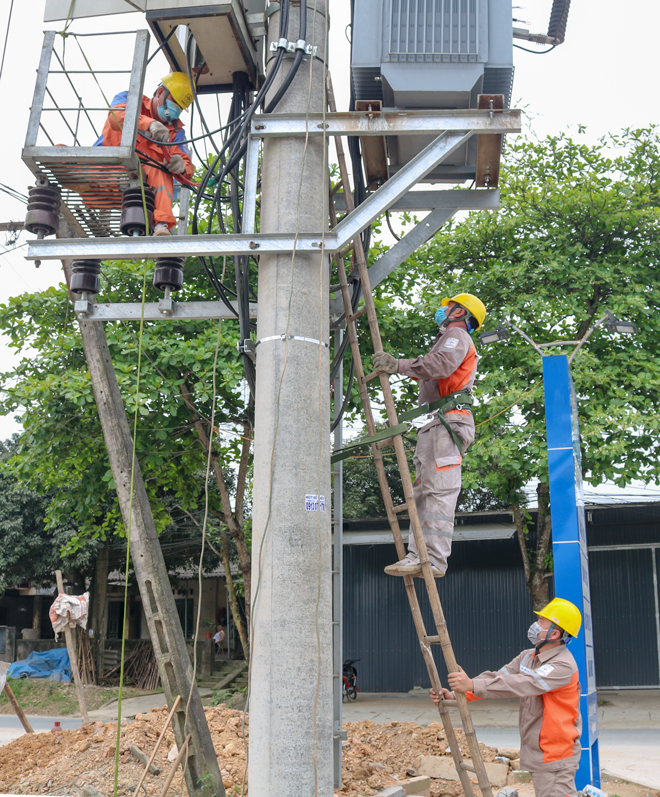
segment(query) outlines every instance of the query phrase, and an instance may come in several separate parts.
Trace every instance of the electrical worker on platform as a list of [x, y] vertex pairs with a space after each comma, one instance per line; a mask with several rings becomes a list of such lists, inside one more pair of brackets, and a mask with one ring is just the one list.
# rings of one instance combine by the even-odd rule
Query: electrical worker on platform
[[[136, 150], [140, 158], [146, 182], [154, 189], [154, 235], [168, 235], [177, 222], [172, 210], [174, 195], [173, 175], [181, 175], [190, 180], [194, 171], [187, 145], [164, 147], [152, 142], [176, 142], [185, 141], [183, 126], [179, 120], [180, 113], [190, 106], [194, 98], [192, 86], [188, 76], [180, 72], [174, 72], [163, 78], [153, 97], [143, 96], [137, 129], [145, 135], [137, 135]], [[102, 133], [94, 146], [120, 146], [128, 91], [123, 91], [116, 95]], [[170, 160], [165, 157], [165, 150], [169, 150]]]
[[[416, 469], [414, 496], [433, 574], [436, 578], [445, 574], [452, 543], [455, 507], [461, 487], [461, 459], [475, 436], [473, 415], [468, 408], [453, 400], [454, 394], [469, 392], [474, 385], [478, 357], [470, 335], [480, 328], [486, 316], [486, 308], [477, 297], [463, 292], [451, 298], [444, 298], [435, 318], [440, 330], [429, 353], [413, 359], [398, 359], [385, 352], [375, 353], [373, 362], [375, 370], [402, 374], [419, 380], [419, 404], [432, 403], [446, 397], [448, 405], [426, 416], [420, 429], [413, 459]], [[391, 575], [421, 576], [420, 560], [412, 532], [408, 541], [408, 554], [404, 559], [385, 568], [385, 572]]]
[[[528, 637], [534, 648], [524, 651], [497, 672], [486, 671], [470, 679], [463, 670], [447, 675], [452, 692], [443, 688], [442, 696], [446, 701], [455, 699], [453, 692], [463, 692], [469, 701], [485, 698], [520, 698], [519, 727], [521, 740], [520, 767], [531, 773], [536, 797], [576, 797], [575, 777], [581, 754], [580, 686], [576, 661], [566, 646], [567, 642], [578, 635], [582, 620], [579, 609], [567, 600], [556, 598], [535, 614], [540, 618], [528, 629]], [[438, 706], [441, 698], [431, 690], [431, 698]]]

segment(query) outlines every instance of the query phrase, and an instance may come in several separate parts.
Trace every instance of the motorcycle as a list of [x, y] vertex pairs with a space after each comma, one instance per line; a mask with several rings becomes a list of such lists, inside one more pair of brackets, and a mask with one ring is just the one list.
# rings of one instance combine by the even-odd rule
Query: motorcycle
[[354, 660], [345, 660], [343, 663], [343, 684], [342, 699], [346, 698], [348, 700], [356, 700], [358, 691], [357, 682], [357, 670], [353, 665], [361, 659], [356, 659]]

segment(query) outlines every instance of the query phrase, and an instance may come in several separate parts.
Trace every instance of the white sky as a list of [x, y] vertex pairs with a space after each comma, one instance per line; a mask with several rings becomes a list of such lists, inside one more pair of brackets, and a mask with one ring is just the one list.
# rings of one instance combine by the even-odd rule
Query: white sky
[[[576, 129], [578, 124], [587, 125], [586, 141], [592, 141], [610, 131], [658, 123], [659, 114], [653, 98], [653, 77], [657, 68], [657, 31], [660, 27], [660, 3], [643, 0], [628, 0], [624, 8], [618, 0], [581, 0], [572, 4], [565, 43], [548, 55], [533, 55], [515, 49], [514, 104], [525, 108], [531, 117], [534, 134], [541, 136]], [[0, 86], [4, 100], [3, 155], [0, 181], [23, 193], [34, 181], [21, 156], [44, 29], [62, 30], [63, 23], [42, 24], [44, 0], [15, 1]], [[39, 270], [23, 259], [23, 249], [0, 254], [0, 302], [25, 291], [36, 291], [60, 282], [60, 264], [45, 262]], [[328, 0], [331, 20], [330, 63], [339, 111], [348, 108], [349, 48], [345, 31], [349, 21], [349, 0]], [[130, 69], [131, 46], [127, 37], [111, 37], [112, 48], [105, 48], [101, 39], [86, 39], [83, 44], [94, 64], [104, 64], [101, 68]], [[78, 33], [147, 28], [143, 15], [138, 13], [76, 21], [72, 29]], [[545, 32], [552, 0], [522, 0], [523, 5], [515, 4], [514, 15], [535, 32]], [[0, 221], [23, 220], [26, 207], [0, 192]], [[148, 73], [146, 93], [169, 70], [163, 56], [158, 55]], [[0, 0], [0, 45], [4, 39], [11, 0]], [[12, 418], [0, 418], [0, 440], [19, 428]], [[11, 367], [13, 356], [0, 341], [0, 371]], [[206, 100], [210, 121], [215, 119], [215, 101]], [[19, 245], [27, 240], [24, 232], [19, 240]], [[5, 241], [0, 232], [0, 251]]]

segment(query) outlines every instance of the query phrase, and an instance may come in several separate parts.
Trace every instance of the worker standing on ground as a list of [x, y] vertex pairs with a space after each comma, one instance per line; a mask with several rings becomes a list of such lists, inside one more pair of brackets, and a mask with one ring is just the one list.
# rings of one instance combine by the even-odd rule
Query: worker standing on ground
[[[454, 692], [465, 693], [468, 701], [484, 698], [520, 698], [519, 726], [521, 739], [520, 767], [531, 773], [536, 797], [576, 797], [575, 776], [579, 764], [581, 749], [580, 687], [575, 659], [566, 647], [566, 642], [578, 635], [582, 620], [579, 610], [573, 603], [557, 597], [537, 613], [539, 619], [528, 629], [528, 637], [535, 649], [524, 651], [497, 672], [486, 671], [471, 679], [463, 670], [448, 675], [449, 685]], [[443, 688], [442, 696], [446, 701], [455, 699], [453, 692]], [[432, 699], [438, 706], [441, 698], [431, 690]]]
[[[461, 487], [461, 465], [463, 455], [474, 439], [474, 420], [471, 412], [460, 400], [472, 404], [468, 393], [473, 386], [477, 368], [477, 354], [470, 335], [481, 327], [486, 315], [486, 308], [478, 298], [466, 293], [443, 299], [435, 317], [440, 329], [429, 354], [412, 359], [398, 359], [385, 352], [375, 353], [373, 362], [375, 370], [402, 374], [419, 380], [419, 405], [446, 399], [446, 404], [425, 417], [420, 430], [413, 460], [416, 468], [414, 496], [433, 574], [437, 577], [445, 575], [452, 544], [455, 507]], [[410, 533], [407, 557], [384, 569], [390, 575], [421, 575], [421, 567], [416, 543]]]
[[[174, 72], [163, 78], [153, 97], [143, 96], [137, 129], [144, 135], [137, 134], [136, 150], [140, 158], [146, 182], [154, 189], [154, 235], [169, 235], [177, 221], [172, 211], [174, 192], [173, 175], [181, 175], [190, 180], [194, 171], [187, 145], [165, 147], [153, 142], [179, 143], [185, 140], [183, 126], [179, 120], [180, 113], [189, 107], [194, 98], [192, 86], [188, 76], [180, 72]], [[128, 92], [124, 91], [116, 95], [102, 133], [94, 146], [120, 146]]]

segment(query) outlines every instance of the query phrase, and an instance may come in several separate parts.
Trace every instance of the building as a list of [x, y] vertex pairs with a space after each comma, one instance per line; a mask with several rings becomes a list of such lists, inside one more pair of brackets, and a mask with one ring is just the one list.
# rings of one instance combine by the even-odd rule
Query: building
[[[660, 598], [658, 578], [660, 563], [660, 503], [587, 506], [586, 510], [597, 678], [598, 688], [660, 688]], [[521, 553], [510, 513], [491, 512], [458, 516], [454, 547], [447, 578], [439, 580], [438, 588], [458, 662], [471, 674], [505, 664], [524, 647], [532, 610], [524, 578]], [[430, 687], [401, 580], [384, 575], [383, 568], [397, 558], [386, 518], [363, 521], [344, 521], [344, 658], [358, 659], [359, 684], [362, 691], [407, 692], [415, 686]], [[433, 625], [424, 589], [418, 590], [427, 628]], [[438, 647], [434, 649], [442, 678], [447, 675]]]

